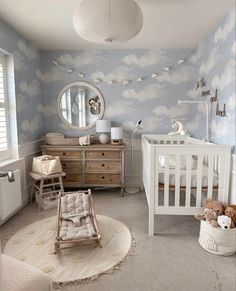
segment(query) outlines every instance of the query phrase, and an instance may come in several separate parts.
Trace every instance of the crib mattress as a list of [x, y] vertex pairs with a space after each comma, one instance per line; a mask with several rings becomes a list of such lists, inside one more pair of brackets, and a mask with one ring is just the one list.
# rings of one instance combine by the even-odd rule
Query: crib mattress
[[[202, 172], [202, 187], [207, 187], [208, 185], [208, 167], [206, 166], [204, 166]], [[191, 187], [197, 187], [197, 175], [196, 171], [192, 170], [191, 181]], [[180, 174], [180, 187], [186, 187], [186, 174]], [[175, 186], [175, 174], [170, 173], [169, 176], [169, 185], [171, 186]], [[218, 185], [218, 174], [214, 172], [213, 173], [213, 187], [217, 187]], [[164, 176], [165, 177], [164, 173], [159, 173], [159, 183], [164, 184], [165, 182]]]

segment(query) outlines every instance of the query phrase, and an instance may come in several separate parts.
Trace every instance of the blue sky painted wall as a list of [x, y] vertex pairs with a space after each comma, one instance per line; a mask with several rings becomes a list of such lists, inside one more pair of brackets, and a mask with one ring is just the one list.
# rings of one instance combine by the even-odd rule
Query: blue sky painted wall
[[25, 39], [6, 24], [0, 21], [0, 48], [6, 51], [14, 56], [16, 102], [17, 112], [18, 136], [19, 143], [22, 144], [41, 139], [43, 135], [42, 114], [37, 109], [37, 105], [41, 103], [42, 98], [41, 85], [41, 74], [40, 67], [41, 69], [40, 53], [30, 42]]
[[[181, 98], [192, 84], [193, 76], [193, 66], [188, 60], [193, 50], [182, 49], [178, 50], [167, 49], [169, 50], [126, 50], [74, 51], [60, 51], [46, 52], [42, 54], [42, 61], [43, 99], [45, 119], [44, 126], [45, 132], [62, 131], [68, 135], [80, 135], [86, 133], [73, 130], [67, 129], [60, 120], [56, 111], [56, 105], [57, 95], [66, 84], [80, 79], [79, 74], [81, 72], [85, 74], [84, 80], [95, 84], [103, 94], [106, 105], [104, 119], [110, 119], [113, 126], [123, 125], [127, 137], [133, 127], [140, 118], [143, 122], [143, 129], [142, 133], [165, 133], [171, 131], [171, 117], [178, 117], [178, 111], [177, 100]], [[179, 65], [178, 60], [183, 58], [187, 59], [184, 63]], [[164, 65], [170, 67], [169, 73], [163, 69]], [[131, 81], [127, 86], [123, 84], [124, 79]], [[99, 83], [93, 83], [97, 79], [103, 80]], [[54, 66], [54, 59], [59, 64]], [[151, 77], [156, 73], [157, 77]]]
[[[216, 116], [216, 103], [211, 104], [212, 108], [212, 121], [210, 121], [211, 135], [211, 141], [222, 144], [229, 144], [235, 147], [235, 109], [235, 93], [236, 89], [235, 84], [236, 80], [235, 69], [235, 50], [236, 46], [235, 35], [235, 10], [233, 10], [228, 13], [215, 30], [210, 33], [201, 43], [192, 56], [191, 60], [195, 68], [193, 83], [194, 86], [186, 93], [187, 97], [194, 100], [209, 100], [209, 97], [214, 96], [216, 88], [218, 91], [218, 99], [220, 111], [223, 109], [223, 104], [226, 104], [227, 117]], [[205, 110], [204, 106], [198, 106], [197, 110], [193, 118], [186, 123], [189, 130], [197, 137], [203, 137], [205, 126]], [[198, 90], [195, 89], [197, 80], [202, 77], [204, 77], [206, 81], [206, 86]], [[210, 89], [211, 95], [206, 98], [201, 96], [202, 90], [206, 91]]]
[[[104, 96], [106, 106], [104, 118], [111, 119], [113, 126], [123, 125], [127, 137], [138, 119], [143, 119], [143, 133], [166, 133], [172, 130], [171, 125], [171, 118], [183, 119], [189, 134], [201, 138], [205, 137], [205, 107], [184, 106], [180, 108], [177, 104], [177, 99], [203, 100], [200, 89], [196, 91], [195, 84], [200, 77], [204, 76], [208, 84], [203, 90], [210, 90], [212, 95], [218, 89], [220, 108], [225, 102], [228, 115], [223, 118], [215, 115], [215, 104], [213, 104], [213, 111], [211, 126], [212, 133], [211, 138], [213, 142], [235, 145], [235, 80], [234, 76], [235, 66], [234, 60], [235, 54], [235, 24], [234, 11], [231, 11], [211, 33], [204, 39], [196, 50], [187, 49], [145, 50], [100, 50], [66, 51], [47, 51], [41, 53], [29, 42], [4, 23], [0, 21], [0, 47], [13, 55], [15, 62], [15, 73], [18, 131], [20, 144], [40, 139], [47, 132], [62, 132], [69, 136], [95, 133], [95, 129], [85, 132], [72, 130], [64, 126], [57, 115], [56, 107], [57, 95], [64, 86], [73, 81], [82, 80], [90, 82], [96, 85]], [[178, 65], [178, 60], [185, 57], [185, 63]], [[130, 84], [124, 85], [123, 80], [131, 80]], [[170, 71], [164, 71], [163, 66], [170, 67]], [[100, 83], [94, 83], [94, 79], [102, 79]], [[85, 78], [81, 79], [80, 72], [85, 73]], [[157, 73], [157, 78], [152, 78], [153, 73]], [[138, 83], [137, 78], [143, 78]], [[58, 66], [54, 64], [56, 59]], [[42, 74], [40, 69], [42, 65]]]

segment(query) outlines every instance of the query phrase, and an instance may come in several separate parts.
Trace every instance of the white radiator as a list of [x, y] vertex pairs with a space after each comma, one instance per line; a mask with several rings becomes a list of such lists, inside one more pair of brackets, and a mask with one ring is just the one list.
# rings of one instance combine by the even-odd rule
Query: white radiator
[[12, 182], [8, 181], [10, 180], [8, 176], [6, 176], [0, 177], [0, 222], [11, 216], [21, 205], [22, 201], [21, 196], [21, 188], [20, 175], [20, 171], [21, 170], [17, 169], [13, 171], [13, 177], [14, 177]]

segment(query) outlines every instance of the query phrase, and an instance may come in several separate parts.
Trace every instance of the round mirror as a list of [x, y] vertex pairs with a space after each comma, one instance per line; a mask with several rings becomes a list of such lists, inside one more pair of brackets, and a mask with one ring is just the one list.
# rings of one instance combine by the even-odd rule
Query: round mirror
[[62, 89], [58, 96], [57, 105], [58, 114], [62, 121], [70, 127], [74, 129], [85, 130], [89, 129], [95, 126], [97, 120], [102, 118], [104, 113], [104, 100], [102, 95], [100, 91], [93, 85], [87, 82], [82, 81], [78, 81], [69, 84]]

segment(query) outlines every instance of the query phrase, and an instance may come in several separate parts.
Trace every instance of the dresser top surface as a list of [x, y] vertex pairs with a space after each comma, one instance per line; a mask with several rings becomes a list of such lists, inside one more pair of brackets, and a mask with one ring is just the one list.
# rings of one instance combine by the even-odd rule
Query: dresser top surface
[[73, 145], [53, 145], [45, 144], [40, 147], [43, 149], [48, 149], [50, 148], [55, 149], [55, 148], [63, 150], [68, 149], [102, 149], [100, 150], [105, 149], [124, 149], [126, 145], [124, 144], [119, 145], [109, 144], [101, 144], [95, 143], [97, 144], [85, 145], [87, 146]]

